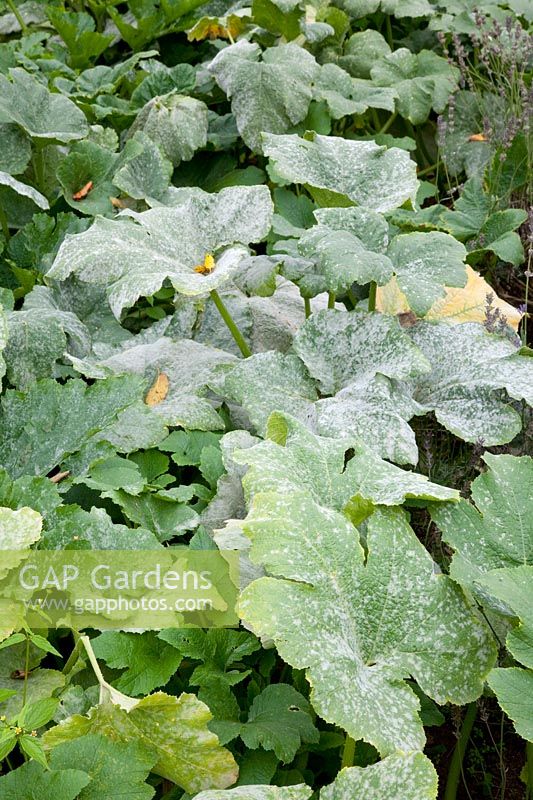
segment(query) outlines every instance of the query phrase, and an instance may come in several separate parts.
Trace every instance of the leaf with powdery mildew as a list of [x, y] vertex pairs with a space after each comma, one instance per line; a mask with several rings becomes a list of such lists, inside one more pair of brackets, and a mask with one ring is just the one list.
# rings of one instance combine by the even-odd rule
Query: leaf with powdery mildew
[[[0, 578], [4, 577], [9, 571], [23, 561], [29, 553], [29, 548], [40, 539], [43, 519], [40, 514], [28, 507], [23, 507], [16, 510], [0, 506], [0, 551], [10, 551], [9, 556], [5, 553], [2, 554], [0, 572]], [[20, 551], [20, 556], [16, 553], [11, 551]]]
[[220, 791], [215, 790], [202, 792], [194, 797], [193, 800], [308, 800], [312, 793], [311, 787], [300, 785], [285, 787], [253, 785], [248, 785]]
[[275, 352], [268, 352], [254, 355], [247, 359], [239, 362], [225, 380], [225, 395], [241, 404], [247, 412], [257, 431], [262, 432], [272, 411], [279, 410], [293, 415], [301, 419], [307, 419], [312, 413], [312, 404], [318, 397], [314, 382], [298, 357], [290, 354], [286, 355]]
[[0, 461], [13, 479], [25, 474], [45, 475], [63, 462], [66, 456], [79, 452], [87, 445], [105, 437], [105, 431], [110, 430], [122, 412], [137, 403], [141, 403], [142, 382], [138, 376], [129, 375], [100, 381], [90, 386], [79, 380], [70, 380], [63, 385], [48, 379], [34, 383], [26, 393], [9, 390], [2, 398], [0, 414], [0, 426], [4, 432], [0, 445]]
[[367, 561], [355, 528], [340, 513], [318, 506], [307, 491], [286, 495], [267, 493], [257, 495], [242, 528], [252, 541], [251, 559], [264, 565], [271, 577], [260, 578], [244, 589], [240, 603], [240, 615], [256, 634], [273, 639], [283, 660], [298, 669], [305, 669], [312, 688], [310, 700], [320, 717], [343, 728], [356, 740], [362, 738], [375, 746], [381, 754], [422, 749], [425, 740], [417, 697], [404, 680], [410, 674], [426, 694], [440, 703], [464, 704], [478, 697], [496, 654], [493, 639], [452, 579], [439, 573], [431, 558], [410, 527], [404, 513], [398, 509], [378, 509], [367, 522]]
[[60, 93], [52, 93], [39, 81], [23, 68], [10, 69], [10, 80], [4, 75], [0, 75], [0, 113], [21, 127], [31, 138], [43, 143], [63, 143], [86, 137], [88, 130], [87, 121], [82, 111], [67, 97]]
[[430, 365], [420, 350], [414, 345], [395, 319], [382, 315], [359, 312], [349, 313], [328, 309], [313, 314], [301, 327], [294, 340], [294, 350], [306, 365], [311, 375], [319, 381], [321, 391], [325, 394], [333, 394], [356, 379], [360, 382], [371, 379], [378, 373], [400, 380], [430, 372]]
[[0, 171], [0, 186], [4, 186], [16, 193], [16, 194], [29, 199], [37, 206], [42, 209], [47, 210], [49, 209], [48, 199], [33, 187], [22, 182], [13, 177], [8, 173]]
[[151, 98], [140, 111], [130, 129], [128, 136], [133, 138], [138, 132], [142, 132], [158, 146], [166, 158], [176, 167], [182, 161], [189, 161], [199, 147], [204, 147], [207, 141], [208, 123], [208, 109], [204, 102], [194, 98], [174, 92]]
[[263, 134], [264, 154], [269, 156], [276, 174], [288, 181], [327, 190], [344, 196], [357, 204], [381, 212], [394, 210], [410, 199], [414, 201], [417, 190], [416, 165], [405, 150], [380, 146], [372, 141], [357, 141], [334, 137], [314, 135], [312, 140], [301, 138], [296, 135], [285, 135]]
[[[355, 767], [341, 769], [333, 783], [321, 789], [319, 800], [389, 800], [436, 800], [438, 777], [431, 762], [422, 752], [413, 752], [392, 755], [375, 764], [363, 768]], [[228, 791], [208, 791], [197, 795], [193, 800], [306, 800], [312, 790], [308, 787], [243, 786]]]
[[451, 235], [440, 232], [430, 232], [424, 233], [414, 232], [396, 236], [389, 246], [387, 254], [393, 265], [399, 287], [406, 297], [412, 310], [419, 316], [426, 314], [435, 302], [445, 295], [445, 286], [456, 287], [465, 287], [467, 280], [465, 260], [467, 253], [466, 248]]
[[437, 797], [438, 781], [437, 774], [429, 758], [420, 752], [395, 754], [365, 768], [353, 767], [341, 770], [332, 784], [322, 789], [320, 793], [320, 800], [393, 800], [433, 800]]
[[135, 741], [147, 752], [158, 757], [153, 772], [171, 781], [191, 793], [210, 788], [224, 788], [237, 780], [238, 769], [233, 757], [229, 751], [221, 747], [216, 736], [206, 727], [211, 719], [209, 708], [193, 694], [182, 694], [178, 697], [158, 692], [136, 701], [124, 695], [120, 695], [119, 699], [128, 705], [128, 711], [108, 701], [94, 707], [87, 716], [74, 715], [47, 731], [43, 738], [46, 748], [54, 748], [61, 743], [78, 739], [92, 733], [100, 733], [112, 740], [126, 743]]
[[236, 119], [239, 132], [248, 146], [256, 152], [262, 152], [261, 135], [263, 131], [281, 134], [305, 118], [312, 98], [312, 84], [321, 69], [313, 56], [304, 49], [291, 43], [269, 48], [262, 53], [258, 44], [248, 42], [244, 39], [220, 51], [208, 67], [219, 85], [231, 100], [232, 111]]
[[[241, 260], [248, 255], [247, 244], [260, 241], [266, 236], [271, 226], [273, 206], [267, 186], [239, 186], [224, 189], [217, 194], [200, 193], [189, 197], [184, 204], [171, 208], [159, 207], [140, 213], [130, 212], [116, 221], [98, 217], [90, 229], [78, 235], [67, 235], [46, 277], [62, 281], [74, 272], [84, 282], [106, 286], [110, 305], [117, 319], [124, 307], [132, 306], [139, 297], [151, 295], [160, 289], [165, 279], [169, 279], [177, 291], [188, 296], [203, 295], [220, 286], [234, 274]], [[195, 268], [204, 263], [206, 253], [215, 256], [215, 266], [209, 273], [203, 274]]]
[[[393, 265], [386, 255], [368, 250], [357, 236], [348, 231], [334, 230], [322, 225], [317, 225], [304, 233], [299, 242], [298, 249], [303, 258], [314, 260], [315, 265], [314, 286], [315, 292], [332, 291], [337, 294], [347, 291], [354, 282], [363, 285], [373, 281], [380, 285], [389, 281], [393, 272]], [[304, 272], [304, 279], [309, 280], [308, 272]]]
[[232, 458], [238, 463], [248, 465], [248, 471], [243, 479], [243, 485], [248, 499], [258, 493], [273, 491], [283, 494], [306, 489], [317, 503], [341, 511], [355, 502], [362, 500], [375, 505], [399, 505], [409, 498], [443, 500], [458, 500], [458, 491], [431, 483], [425, 476], [403, 470], [381, 459], [362, 442], [356, 444], [346, 439], [330, 439], [318, 436], [292, 417], [274, 412], [267, 423], [267, 439], [244, 451], [236, 451]]
[[[93, 357], [85, 359], [70, 358], [76, 370], [89, 378], [100, 378], [110, 375], [123, 375], [129, 373], [144, 375], [152, 387], [144, 398], [153, 412], [169, 424], [196, 430], [217, 430], [223, 428], [223, 423], [212, 402], [206, 396], [207, 386], [219, 382], [238, 360], [231, 353], [187, 339], [174, 341], [168, 337], [161, 337], [153, 341], [139, 341], [139, 335], [119, 346], [106, 358], [100, 360]], [[155, 393], [150, 394], [156, 386], [167, 391], [157, 392], [157, 403], [152, 405]]]
[[412, 385], [414, 399], [428, 411], [434, 411], [438, 421], [450, 431], [466, 441], [483, 443], [486, 447], [510, 442], [522, 429], [522, 417], [502, 396], [501, 390], [505, 389], [508, 395], [515, 400], [523, 400], [533, 406], [533, 359], [519, 354], [517, 346], [505, 339], [490, 333], [483, 327], [474, 323], [457, 324], [420, 322], [408, 329], [410, 337], [431, 364], [431, 372], [420, 376]]
[[[471, 502], [461, 499], [459, 504], [432, 506], [430, 512], [433, 520], [441, 530], [444, 541], [453, 548], [454, 553], [450, 569], [450, 575], [462, 585], [479, 594], [479, 585], [485, 586], [484, 582], [478, 583], [486, 573], [506, 567], [516, 567], [522, 565], [533, 565], [533, 459], [527, 456], [494, 455], [487, 453], [482, 457], [489, 469], [474, 480], [471, 487]], [[490, 602], [490, 595], [483, 591], [483, 600]]]
[[[314, 424], [319, 434], [334, 438], [341, 437], [354, 442], [362, 441], [379, 456], [399, 464], [416, 464], [418, 460], [418, 451], [414, 432], [407, 422], [415, 415], [425, 412], [400, 386], [383, 375], [377, 375], [372, 379], [355, 380], [337, 393], [334, 397], [321, 399], [314, 406]], [[368, 436], [368, 431], [372, 431], [372, 437]]]

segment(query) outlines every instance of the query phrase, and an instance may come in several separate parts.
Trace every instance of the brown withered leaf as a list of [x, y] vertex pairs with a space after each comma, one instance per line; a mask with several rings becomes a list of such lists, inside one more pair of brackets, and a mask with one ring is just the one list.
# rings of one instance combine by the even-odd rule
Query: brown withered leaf
[[84, 199], [89, 193], [92, 189], [94, 184], [92, 180], [90, 180], [77, 192], [72, 195], [74, 201], [80, 201]]
[[145, 399], [145, 404], [152, 406], [158, 405], [160, 403], [166, 398], [169, 390], [169, 377], [164, 373], [159, 373], [154, 383], [147, 393]]

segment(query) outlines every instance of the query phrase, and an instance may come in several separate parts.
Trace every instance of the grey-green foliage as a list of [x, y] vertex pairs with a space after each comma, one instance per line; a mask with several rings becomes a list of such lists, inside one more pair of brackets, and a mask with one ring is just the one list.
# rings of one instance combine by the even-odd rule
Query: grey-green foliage
[[[88, 231], [79, 235], [66, 237], [48, 274], [49, 279], [63, 280], [73, 273], [85, 282], [106, 286], [111, 308], [118, 318], [124, 307], [131, 306], [139, 297], [153, 295], [168, 277], [178, 292], [188, 295], [206, 294], [228, 280], [248, 252], [243, 245], [263, 239], [270, 229], [273, 209], [269, 189], [263, 186], [226, 188], [217, 194], [193, 193], [185, 203], [174, 208], [156, 208], [140, 213], [132, 212], [113, 221], [99, 217]], [[208, 275], [195, 269], [204, 262], [206, 254], [215, 254], [216, 266]]]
[[181, 161], [189, 161], [198, 148], [205, 146], [207, 141], [208, 119], [208, 111], [205, 103], [189, 96], [181, 95], [175, 91], [162, 96], [157, 96], [147, 102], [138, 114], [128, 134], [131, 138], [139, 131], [144, 133], [158, 145], [166, 158], [176, 167]]
[[293, 44], [280, 45], [262, 52], [257, 44], [243, 40], [221, 51], [210, 64], [209, 69], [232, 102], [232, 110], [237, 122], [239, 132], [247, 145], [258, 153], [262, 151], [261, 133], [265, 131], [273, 133], [283, 133], [306, 116], [312, 96], [311, 84], [318, 73], [319, 67], [313, 56], [303, 49]]
[[431, 516], [442, 532], [443, 538], [454, 550], [450, 573], [460, 584], [483, 596], [484, 601], [493, 604], [493, 600], [481, 588], [486, 584], [478, 580], [492, 570], [533, 564], [533, 460], [527, 456], [517, 458], [510, 455], [494, 455], [487, 453], [482, 457], [489, 468], [474, 480], [471, 487], [471, 502], [461, 499], [457, 505], [439, 505], [431, 508]]
[[[389, 149], [377, 145], [371, 141], [357, 141], [315, 134], [309, 139], [291, 135], [264, 134], [263, 138], [265, 154], [270, 158], [276, 175], [294, 183], [306, 184], [320, 190], [325, 190], [334, 196], [343, 195], [356, 204], [378, 211], [393, 210], [409, 199], [414, 200], [417, 190], [416, 167], [406, 151], [394, 147]], [[323, 196], [328, 199], [327, 193]]]
[[256, 634], [273, 639], [281, 656], [297, 669], [306, 669], [311, 688], [311, 702], [321, 717], [344, 728], [355, 739], [364, 738], [384, 754], [423, 748], [425, 732], [418, 716], [419, 701], [402, 679], [410, 673], [424, 692], [440, 703], [450, 701], [461, 704], [480, 696], [486, 674], [494, 662], [495, 650], [490, 632], [484, 627], [458, 587], [450, 578], [437, 572], [430, 556], [412, 531], [401, 509], [376, 510], [366, 525], [367, 560], [355, 529], [343, 515], [317, 504], [308, 492], [300, 491], [292, 494], [260, 493], [254, 499], [243, 529], [252, 541], [251, 560], [264, 565], [270, 577], [261, 578], [247, 586], [241, 596], [240, 614]]
[[412, 53], [406, 48], [401, 48], [381, 58], [370, 70], [372, 81], [378, 85], [394, 88], [397, 94], [397, 109], [401, 115], [414, 124], [424, 123], [432, 109], [440, 113], [445, 109], [449, 97], [456, 87], [459, 76], [459, 70], [449, 64], [446, 60], [430, 50], [423, 50], [416, 54]]
[[27, 71], [21, 68], [10, 70], [10, 80], [4, 75], [0, 75], [0, 113], [5, 121], [12, 121], [21, 127], [29, 137], [43, 144], [51, 142], [64, 143], [84, 137], [88, 131], [85, 115], [68, 97], [58, 93], [52, 93]]

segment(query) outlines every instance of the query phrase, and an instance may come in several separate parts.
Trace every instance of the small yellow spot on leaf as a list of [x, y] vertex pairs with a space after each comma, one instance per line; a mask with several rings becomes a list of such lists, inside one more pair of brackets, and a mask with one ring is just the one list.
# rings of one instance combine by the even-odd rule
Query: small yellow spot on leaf
[[484, 134], [480, 133], [479, 133], [471, 135], [468, 139], [468, 141], [473, 142], [483, 142], [487, 141], [487, 137]]
[[164, 373], [159, 373], [154, 383], [147, 393], [145, 399], [145, 403], [150, 406], [158, 405], [160, 403], [166, 398], [169, 390], [169, 377]]
[[215, 266], [215, 260], [213, 256], [209, 253], [205, 255], [203, 264], [197, 265], [194, 269], [195, 273], [205, 274], [209, 274], [214, 270]]

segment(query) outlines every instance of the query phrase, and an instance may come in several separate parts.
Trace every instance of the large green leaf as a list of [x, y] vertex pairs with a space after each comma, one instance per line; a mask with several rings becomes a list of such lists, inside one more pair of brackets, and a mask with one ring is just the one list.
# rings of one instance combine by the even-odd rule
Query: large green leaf
[[143, 375], [151, 386], [159, 374], [164, 372], [169, 382], [168, 391], [165, 398], [153, 407], [153, 411], [164, 419], [168, 424], [179, 425], [191, 429], [218, 430], [224, 425], [213, 404], [205, 397], [208, 385], [216, 383], [230, 370], [237, 360], [232, 354], [186, 339], [175, 341], [165, 336], [146, 342], [139, 335], [117, 347], [103, 360], [93, 358], [81, 359], [71, 358], [74, 367], [82, 374], [90, 378], [100, 378], [110, 375], [121, 375], [131, 373]]
[[135, 375], [119, 378], [111, 378], [89, 386], [79, 380], [70, 380], [64, 386], [49, 379], [32, 384], [26, 394], [9, 390], [2, 399], [0, 422], [4, 434], [0, 446], [0, 461], [13, 478], [24, 474], [45, 475], [55, 467], [60, 465], [66, 456], [77, 452], [89, 443], [101, 438], [101, 432], [112, 426], [121, 412], [140, 399], [142, 383]]
[[415, 124], [423, 123], [427, 118], [432, 108], [438, 112], [442, 112], [446, 106], [450, 94], [455, 90], [459, 77], [459, 69], [450, 65], [446, 59], [439, 56], [431, 50], [422, 50], [417, 54], [412, 53], [406, 48], [401, 48], [380, 59], [371, 69], [372, 81], [379, 86], [391, 87], [395, 89], [398, 96], [397, 109], [401, 115]]
[[377, 31], [372, 29], [369, 29], [352, 34], [346, 42], [344, 49], [344, 55], [340, 57], [339, 62], [341, 66], [348, 70], [349, 73], [355, 77], [362, 78], [370, 78], [371, 69], [376, 63], [379, 60], [391, 53], [391, 49], [384, 37]]
[[519, 458], [508, 455], [497, 456], [486, 453], [483, 458], [489, 469], [475, 479], [471, 487], [472, 503], [462, 499], [454, 506], [446, 504], [431, 507], [432, 518], [442, 532], [444, 540], [455, 550], [449, 573], [462, 585], [478, 592], [477, 581], [492, 570], [529, 564], [533, 566], [533, 459], [525, 456]]
[[502, 708], [511, 717], [518, 733], [529, 741], [533, 741], [533, 703], [531, 702], [533, 685], [533, 565], [522, 565], [513, 567], [493, 570], [479, 578], [479, 582], [488, 593], [502, 602], [507, 610], [519, 619], [518, 626], [512, 628], [507, 635], [506, 642], [507, 647], [516, 660], [529, 669], [521, 669], [517, 667], [493, 669], [488, 677], [489, 686], [493, 689]]
[[8, 571], [24, 560], [30, 547], [40, 539], [42, 526], [42, 517], [38, 512], [28, 507], [22, 507], [16, 510], [5, 507], [0, 507], [0, 550], [8, 551], [20, 551], [20, 556], [16, 553], [11, 552], [8, 557], [5, 553], [2, 557], [2, 565], [0, 569], [0, 577], [4, 577]]
[[243, 480], [247, 498], [261, 492], [275, 491], [281, 494], [295, 492], [301, 489], [308, 491], [317, 503], [341, 511], [346, 509], [348, 513], [359, 504], [399, 505], [409, 498], [445, 500], [456, 500], [460, 497], [456, 491], [430, 483], [426, 477], [419, 474], [405, 471], [381, 459], [361, 441], [356, 445], [350, 440], [324, 438], [314, 434], [295, 419], [275, 412], [269, 419], [266, 432], [267, 440], [245, 450], [236, 452], [233, 457], [236, 462], [248, 465], [249, 469]]
[[22, 128], [31, 138], [43, 143], [51, 142], [64, 143], [85, 137], [88, 131], [85, 115], [72, 101], [62, 94], [52, 93], [40, 82], [23, 68], [10, 69], [10, 80], [4, 75], [0, 75], [0, 112], [6, 119], [14, 122]]
[[[363, 285], [373, 281], [380, 285], [387, 283], [393, 275], [393, 266], [390, 259], [385, 255], [367, 250], [359, 238], [349, 231], [334, 230], [318, 224], [305, 233], [300, 239], [298, 248], [303, 257], [314, 259], [317, 274], [312, 276], [315, 292], [332, 291], [339, 294], [347, 291], [354, 282]], [[306, 273], [306, 280], [310, 279]]]
[[[110, 199], [118, 193], [114, 183], [114, 174], [132, 158], [139, 155], [143, 146], [137, 141], [127, 142], [124, 148], [120, 154], [116, 154], [92, 141], [87, 140], [74, 144], [71, 148], [69, 153], [60, 164], [57, 170], [57, 176], [63, 189], [63, 197], [70, 206], [83, 214], [92, 215], [102, 214], [110, 216], [115, 211]], [[74, 199], [75, 195], [90, 182], [92, 186], [87, 195], [81, 200]]]
[[489, 333], [484, 327], [476, 323], [467, 323], [451, 325], [444, 322], [436, 324], [421, 322], [409, 329], [412, 340], [420, 349], [431, 365], [431, 372], [420, 376], [413, 387], [415, 400], [428, 411], [434, 411], [438, 421], [454, 434], [467, 441], [474, 442], [482, 441], [485, 446], [507, 443], [522, 429], [522, 417], [500, 394], [504, 388], [510, 397], [533, 404], [533, 360], [519, 354], [515, 345], [508, 340]]
[[400, 464], [416, 464], [418, 460], [418, 452], [413, 429], [408, 425], [408, 420], [424, 411], [396, 382], [379, 374], [370, 380], [364, 375], [360, 380], [355, 379], [331, 398], [320, 399], [314, 406], [315, 422], [316, 429], [322, 436], [349, 438], [353, 443], [364, 441], [378, 456]]
[[499, 703], [502, 708], [513, 721], [518, 734], [528, 741], [533, 742], [533, 670], [527, 670], [514, 667], [493, 669], [489, 675], [488, 680], [489, 685], [496, 695]]
[[227, 396], [243, 405], [256, 429], [262, 433], [272, 410], [280, 410], [300, 418], [308, 416], [312, 402], [318, 398], [315, 384], [300, 360], [294, 355], [285, 355], [275, 352], [268, 352], [255, 355], [238, 363], [226, 378], [224, 390]]
[[136, 741], [148, 753], [157, 756], [154, 772], [192, 793], [208, 788], [223, 788], [235, 782], [238, 770], [232, 755], [218, 744], [218, 739], [207, 727], [211, 717], [209, 709], [192, 694], [183, 694], [177, 697], [158, 692], [138, 701], [120, 695], [129, 707], [128, 711], [108, 701], [92, 709], [87, 716], [74, 715], [47, 731], [44, 737], [46, 746], [54, 748], [60, 743], [79, 739], [93, 733], [100, 733], [112, 740], [126, 743]]
[[375, 764], [363, 768], [355, 767], [341, 770], [333, 783], [320, 791], [320, 800], [353, 800], [357, 798], [364, 800], [412, 800], [433, 800], [437, 797], [438, 779], [436, 772], [430, 760], [422, 753], [408, 753], [394, 754]]
[[445, 286], [456, 287], [465, 287], [467, 280], [465, 260], [467, 253], [465, 247], [452, 236], [439, 232], [418, 233], [418, 232], [397, 235], [392, 241], [386, 253], [392, 262], [398, 285], [407, 298], [410, 308], [419, 316], [424, 316], [436, 301], [445, 295]]
[[507, 647], [515, 659], [525, 666], [533, 670], [533, 565], [524, 565], [493, 570], [485, 574], [478, 579], [480, 583], [493, 596], [500, 600], [513, 615], [519, 619], [519, 625], [511, 629], [507, 635], [506, 642]]
[[405, 150], [381, 147], [371, 141], [356, 141], [333, 137], [314, 135], [311, 140], [293, 135], [282, 136], [266, 133], [263, 138], [265, 154], [269, 157], [277, 175], [291, 182], [304, 184], [345, 196], [355, 203], [379, 211], [388, 211], [397, 208], [410, 199], [414, 201], [417, 189], [416, 166]]
[[9, 336], [4, 354], [6, 362], [8, 380], [14, 387], [24, 390], [28, 389], [33, 382], [41, 378], [52, 377], [55, 362], [61, 358], [66, 348], [66, 337], [60, 320], [43, 314], [36, 310], [23, 310], [13, 312], [8, 315], [8, 326]]
[[90, 776], [90, 784], [83, 789], [78, 796], [78, 800], [115, 800], [120, 793], [130, 800], [151, 800], [156, 790], [145, 782], [156, 759], [135, 741], [127, 742], [112, 741], [104, 736], [90, 734], [74, 741], [62, 743], [52, 751], [50, 759], [50, 769], [55, 770], [66, 770], [73, 766]]
[[[133, 219], [108, 220], [99, 217], [89, 230], [79, 235], [66, 237], [48, 274], [49, 278], [63, 280], [74, 272], [83, 281], [107, 286], [110, 305], [117, 318], [123, 308], [132, 305], [139, 297], [153, 295], [166, 279], [170, 279], [177, 291], [187, 295], [205, 294], [221, 285], [234, 273], [239, 263], [248, 254], [243, 244], [259, 241], [266, 236], [270, 228], [273, 210], [269, 190], [263, 186], [227, 188], [212, 196], [202, 192], [190, 197], [185, 204], [172, 208], [157, 208], [137, 214], [130, 212]], [[196, 266], [203, 264], [206, 254], [216, 254], [215, 268], [208, 274], [195, 271]], [[224, 250], [227, 245], [237, 245]]]
[[163, 195], [169, 185], [173, 170], [172, 164], [163, 154], [159, 146], [142, 131], [138, 131], [134, 136], [131, 141], [142, 145], [142, 151], [117, 170], [113, 179], [116, 186], [132, 198], [145, 200], [158, 199]]
[[291, 763], [302, 743], [318, 743], [319, 734], [310, 715], [311, 707], [304, 697], [291, 686], [286, 684], [271, 684], [255, 697], [250, 707], [247, 721], [241, 728], [240, 735], [246, 746], [252, 749], [260, 747], [266, 750], [273, 750], [278, 758], [285, 763]]
[[222, 50], [209, 65], [210, 71], [232, 102], [232, 110], [237, 122], [239, 132], [247, 145], [258, 153], [262, 151], [261, 132], [267, 132], [281, 134], [305, 118], [312, 96], [312, 83], [320, 70], [312, 54], [294, 44], [287, 44], [267, 49], [262, 54], [259, 45], [242, 40]]
[[155, 550], [161, 547], [160, 543], [152, 531], [141, 527], [132, 528], [119, 524], [115, 524], [103, 508], [94, 507], [88, 512], [74, 505], [61, 505], [47, 521], [46, 529], [43, 534], [41, 545], [44, 549], [68, 549], [74, 546], [80, 549], [109, 550]]
[[312, 793], [312, 788], [302, 785], [285, 787], [252, 785], [248, 785], [232, 789], [219, 791], [214, 790], [202, 792], [194, 797], [194, 800], [308, 800]]
[[49, 203], [45, 196], [43, 195], [33, 187], [14, 178], [8, 172], [0, 172], [0, 186], [5, 187], [10, 191], [24, 198], [27, 198], [39, 208], [47, 210], [49, 209]]
[[494, 661], [495, 648], [491, 637], [466, 601], [460, 589], [446, 576], [438, 573], [431, 558], [417, 538], [400, 509], [375, 511], [367, 525], [367, 561], [354, 527], [340, 514], [317, 505], [308, 492], [286, 495], [267, 493], [256, 496], [243, 530], [252, 539], [251, 560], [262, 563], [272, 577], [261, 578], [245, 588], [240, 601], [240, 614], [256, 634], [273, 639], [282, 658], [298, 669], [306, 669], [312, 689], [311, 702], [321, 717], [344, 728], [354, 738], [371, 742], [382, 754], [423, 748], [425, 735], [418, 715], [419, 701], [403, 679], [410, 673], [425, 693], [440, 703], [451, 702], [462, 704], [479, 696], [486, 675]]
[[208, 125], [208, 112], [206, 104], [194, 98], [179, 94], [175, 91], [162, 96], [157, 96], [147, 102], [138, 115], [129, 132], [130, 137], [141, 131], [158, 145], [166, 158], [176, 166], [182, 161], [189, 161], [197, 149], [206, 146]]
[[31, 761], [10, 772], [0, 778], [0, 792], [3, 800], [33, 800], [37, 797], [41, 800], [74, 800], [81, 797], [80, 793], [90, 783], [90, 777], [87, 773], [76, 768], [72, 768], [57, 770], [46, 769], [35, 761]]
[[31, 155], [31, 144], [28, 138], [22, 130], [14, 123], [0, 123], [0, 139], [2, 142], [2, 149], [0, 153], [0, 170], [4, 171], [12, 175], [15, 175], [23, 172], [29, 162]]
[[302, 360], [310, 373], [319, 383], [321, 392], [330, 396], [356, 379], [360, 382], [371, 380], [378, 373], [401, 380], [430, 372], [430, 365], [418, 348], [414, 346], [395, 319], [382, 315], [359, 312], [349, 313], [333, 310], [324, 310], [313, 314], [298, 331], [294, 341], [294, 350]]

